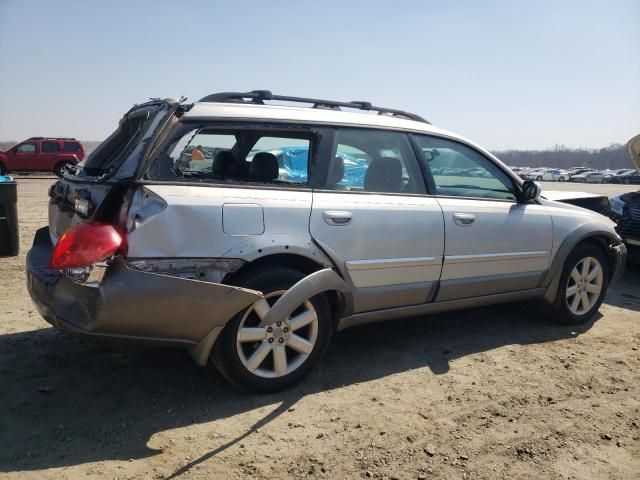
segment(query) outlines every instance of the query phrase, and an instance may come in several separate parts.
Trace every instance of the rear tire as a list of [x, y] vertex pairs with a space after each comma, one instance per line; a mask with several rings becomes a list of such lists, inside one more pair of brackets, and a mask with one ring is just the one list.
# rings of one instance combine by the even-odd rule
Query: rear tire
[[536, 179], [537, 181], [541, 181], [543, 180], [542, 176], [538, 176]]
[[58, 164], [57, 164], [54, 169], [54, 174], [59, 177], [61, 178], [64, 170], [65, 169], [70, 165], [73, 163], [69, 162], [62, 162]]
[[[272, 332], [261, 332], [258, 326], [260, 319], [257, 313], [259, 302], [242, 311], [229, 321], [217, 340], [211, 354], [211, 359], [218, 371], [232, 384], [242, 390], [263, 393], [279, 391], [300, 382], [322, 359], [326, 351], [332, 332], [332, 319], [330, 306], [325, 295], [319, 294], [301, 304], [295, 312], [279, 326], [272, 325]], [[291, 268], [275, 266], [266, 266], [246, 273], [233, 281], [236, 285], [262, 292], [270, 306], [287, 290], [306, 275]], [[312, 321], [297, 329], [293, 320], [316, 316]], [[255, 339], [243, 339], [243, 335], [255, 334], [256, 330], [258, 334]]]
[[586, 243], [578, 246], [567, 258], [564, 264], [557, 293], [554, 302], [550, 307], [550, 315], [554, 321], [563, 324], [579, 324], [584, 323], [591, 319], [598, 310], [606, 294], [609, 282], [609, 268], [606, 256], [598, 247], [592, 244]]

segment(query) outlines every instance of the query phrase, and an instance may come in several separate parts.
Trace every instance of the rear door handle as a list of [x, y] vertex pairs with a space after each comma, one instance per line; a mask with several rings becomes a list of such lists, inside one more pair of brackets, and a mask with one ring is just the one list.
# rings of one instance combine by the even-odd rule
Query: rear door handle
[[343, 211], [323, 211], [323, 217], [325, 222], [329, 225], [335, 226], [339, 226], [348, 225], [352, 220], [353, 216], [351, 212]]
[[469, 226], [473, 224], [475, 220], [475, 215], [468, 213], [454, 213], [453, 216], [454, 222], [456, 225], [463, 226]]

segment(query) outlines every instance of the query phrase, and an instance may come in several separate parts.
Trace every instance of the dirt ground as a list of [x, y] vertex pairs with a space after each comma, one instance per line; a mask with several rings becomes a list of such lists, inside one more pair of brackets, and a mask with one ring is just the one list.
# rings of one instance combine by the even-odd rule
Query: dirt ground
[[31, 177], [18, 180], [22, 251], [18, 259], [0, 259], [0, 478], [111, 479], [181, 478], [206, 479], [275, 478], [502, 479], [639, 479], [640, 467], [640, 268], [628, 269], [622, 281], [610, 291], [596, 321], [581, 327], [561, 327], [545, 320], [528, 304], [514, 304], [354, 328], [335, 335], [323, 364], [300, 386], [279, 394], [258, 396], [237, 393], [211, 369], [196, 367], [185, 352], [94, 343], [55, 331], [39, 317], [26, 292], [24, 262], [35, 229], [46, 224], [47, 189], [53, 179]]

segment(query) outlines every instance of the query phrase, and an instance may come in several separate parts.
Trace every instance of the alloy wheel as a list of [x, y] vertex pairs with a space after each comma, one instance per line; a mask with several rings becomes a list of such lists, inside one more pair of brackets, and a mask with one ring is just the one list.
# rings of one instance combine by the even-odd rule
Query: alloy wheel
[[307, 359], [313, 351], [317, 339], [319, 325], [317, 313], [309, 299], [299, 306], [290, 316], [283, 320], [261, 328], [260, 323], [272, 306], [286, 291], [282, 290], [273, 292], [265, 296], [265, 299], [257, 302], [247, 311], [240, 322], [236, 339], [236, 346], [239, 357], [245, 368], [255, 375], [264, 378], [275, 378], [284, 376], [291, 373], [300, 367]]
[[598, 259], [591, 257], [587, 257], [580, 260], [571, 272], [567, 282], [566, 293], [566, 300], [569, 310], [575, 315], [583, 315], [589, 312], [597, 302], [602, 291], [604, 280], [603, 269]]

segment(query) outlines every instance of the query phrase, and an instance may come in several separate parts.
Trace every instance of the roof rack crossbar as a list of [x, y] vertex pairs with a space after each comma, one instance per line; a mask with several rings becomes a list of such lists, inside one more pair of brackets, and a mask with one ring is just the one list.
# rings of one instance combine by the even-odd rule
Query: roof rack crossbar
[[279, 101], [297, 103], [304, 103], [311, 104], [313, 108], [336, 109], [340, 111], [341, 107], [369, 111], [376, 111], [380, 115], [388, 115], [412, 120], [430, 124], [427, 120], [416, 114], [395, 109], [373, 106], [370, 102], [362, 101], [358, 101], [344, 102], [291, 96], [273, 95], [269, 90], [255, 90], [248, 92], [221, 92], [208, 95], [200, 99], [200, 102], [235, 103], [248, 103], [264, 105], [266, 101]]

